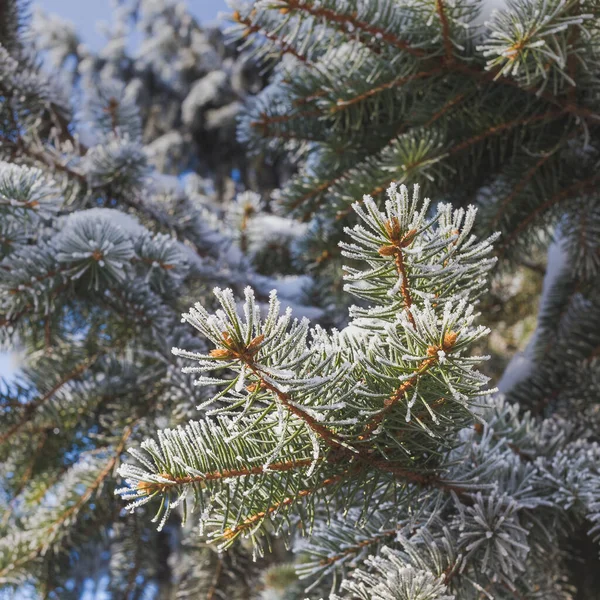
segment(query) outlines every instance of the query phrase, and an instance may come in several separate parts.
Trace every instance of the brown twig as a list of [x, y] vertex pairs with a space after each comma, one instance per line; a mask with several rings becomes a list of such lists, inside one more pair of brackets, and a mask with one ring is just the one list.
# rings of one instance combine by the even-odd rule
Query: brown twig
[[380, 532], [376, 535], [368, 539], [363, 540], [347, 548], [342, 552], [333, 556], [322, 559], [319, 564], [322, 566], [327, 566], [345, 558], [346, 556], [359, 553], [365, 547], [376, 544], [387, 538], [397, 535], [399, 529], [392, 529]]
[[403, 249], [409, 246], [413, 241], [416, 234], [416, 230], [411, 230], [407, 232], [402, 232], [398, 218], [395, 217], [385, 223], [385, 227], [390, 243], [379, 248], [379, 254], [384, 257], [393, 256], [395, 266], [400, 282], [400, 289], [409, 321], [414, 327], [415, 323], [414, 318], [411, 312], [412, 300], [406, 267], [404, 261], [404, 256]]
[[438, 362], [438, 351], [442, 350], [445, 352], [450, 351], [455, 344], [457, 339], [457, 334], [451, 331], [446, 333], [441, 347], [435, 346], [429, 347], [427, 351], [428, 357], [421, 362], [412, 376], [401, 384], [384, 402], [383, 408], [372, 417], [368, 421], [359, 439], [364, 440], [368, 439], [372, 433], [388, 414], [392, 410], [408, 391], [412, 389], [417, 383], [422, 375]]
[[269, 464], [268, 470], [264, 469], [263, 465], [250, 468], [232, 469], [228, 469], [216, 472], [212, 472], [199, 476], [174, 477], [166, 473], [161, 474], [161, 478], [169, 480], [169, 483], [161, 482], [146, 482], [142, 481], [138, 483], [137, 489], [143, 491], [149, 496], [157, 491], [162, 492], [170, 487], [178, 485], [187, 485], [195, 483], [202, 483], [208, 481], [217, 481], [217, 480], [267, 474], [271, 471], [284, 472], [298, 469], [312, 465], [313, 459], [311, 458], [302, 459]]
[[275, 35], [266, 31], [261, 27], [255, 24], [248, 18], [243, 17], [237, 10], [233, 14], [233, 20], [245, 26], [244, 37], [256, 33], [257, 33], [263, 36], [267, 39], [273, 42], [279, 46], [281, 50], [281, 54], [290, 54], [305, 64], [310, 64], [307, 58], [298, 52], [294, 47], [280, 39]]
[[299, 490], [294, 496], [289, 496], [279, 502], [276, 502], [264, 511], [259, 512], [245, 519], [239, 524], [231, 528], [227, 528], [223, 533], [223, 537], [229, 541], [244, 531], [251, 527], [257, 522], [269, 515], [272, 514], [282, 507], [290, 505], [302, 498], [304, 498], [324, 488], [338, 483], [343, 480], [349, 471], [345, 472], [326, 479], [319, 485], [312, 488], [307, 488]]
[[348, 100], [338, 100], [335, 106], [330, 109], [330, 113], [336, 113], [346, 109], [346, 108], [369, 98], [382, 92], [405, 84], [415, 80], [426, 79], [443, 72], [443, 67], [437, 67], [429, 71], [425, 71], [404, 77], [398, 78], [386, 83], [374, 87]]
[[502, 123], [498, 125], [492, 126], [480, 133], [467, 139], [450, 149], [449, 154], [453, 155], [464, 150], [469, 147], [486, 139], [487, 138], [520, 126], [540, 121], [547, 120], [560, 116], [564, 112], [560, 111], [547, 111], [546, 113], [516, 119]]
[[446, 14], [444, 0], [435, 0], [436, 8], [442, 27], [442, 33], [443, 41], [446, 57], [446, 61], [450, 63], [454, 62], [453, 50], [448, 19]]
[[353, 29], [362, 31], [371, 35], [375, 38], [379, 39], [392, 45], [397, 48], [417, 57], [422, 57], [426, 55], [424, 51], [417, 48], [413, 48], [409, 43], [399, 38], [392, 33], [378, 27], [374, 24], [359, 20], [355, 13], [351, 14], [343, 14], [327, 8], [315, 6], [311, 3], [304, 0], [286, 0], [289, 10], [303, 11], [317, 18], [322, 18], [327, 21], [343, 27], [346, 33], [349, 25]]

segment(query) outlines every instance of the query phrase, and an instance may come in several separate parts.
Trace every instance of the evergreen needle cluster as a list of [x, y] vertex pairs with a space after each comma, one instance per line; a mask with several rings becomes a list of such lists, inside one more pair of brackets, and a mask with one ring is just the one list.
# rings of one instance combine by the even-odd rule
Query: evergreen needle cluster
[[[71, 27], [38, 13], [29, 19], [22, 3], [9, 0], [0, 6], [0, 352], [20, 367], [0, 381], [0, 597], [78, 599], [93, 581], [103, 593], [130, 600], [152, 592], [184, 598], [207, 594], [213, 585], [211, 571], [219, 564], [224, 588], [244, 573], [247, 585], [229, 586], [242, 596], [262, 574], [242, 549], [224, 561], [194, 535], [182, 535], [177, 514], [161, 534], [142, 513], [127, 517], [114, 493], [117, 468], [127, 447], [149, 437], [158, 429], [186, 422], [206, 397], [192, 385], [169, 350], [174, 345], [203, 348], [191, 339], [179, 316], [191, 298], [208, 299], [214, 285], [228, 285], [241, 292], [250, 282], [264, 299], [272, 287], [290, 288], [283, 296], [299, 310], [318, 316], [317, 307], [308, 307], [301, 291], [309, 278], [295, 276], [289, 263], [297, 237], [293, 222], [262, 211], [255, 194], [235, 194], [243, 178], [252, 178], [254, 166], [244, 161], [234, 137], [235, 114], [245, 93], [262, 81], [253, 62], [239, 58], [234, 46], [225, 47], [221, 32], [203, 30], [182, 6], [172, 2], [136, 1], [121, 3], [105, 49], [96, 54], [80, 43]], [[211, 137], [221, 139], [221, 150], [229, 156], [218, 171], [211, 167]], [[125, 52], [127, 32], [135, 26], [143, 53]], [[281, 253], [281, 260], [264, 269], [267, 249]], [[268, 227], [288, 232], [276, 240], [264, 233]], [[42, 65], [41, 56], [58, 70], [50, 75]], [[186, 558], [173, 565], [174, 556], [185, 546]], [[206, 564], [204, 577], [195, 572], [195, 564]]]
[[[600, 203], [597, 191], [600, 144], [600, 6], [596, 0], [264, 0], [234, 2], [230, 39], [215, 29], [202, 29], [179, 0], [122, 0], [101, 51], [88, 49], [71, 26], [38, 10], [30, 18], [21, 0], [0, 1], [0, 350], [20, 359], [18, 375], [0, 381], [0, 596], [79, 600], [89, 585], [115, 599], [388, 600], [589, 600], [596, 596], [600, 518]], [[487, 334], [486, 282], [494, 268], [513, 285], [550, 246], [537, 329], [524, 355], [500, 382], [504, 395], [488, 388], [481, 353]]]
[[418, 187], [410, 198], [407, 187], [391, 185], [382, 211], [368, 195], [353, 207], [362, 222], [346, 232], [351, 241], [342, 243], [343, 254], [363, 264], [346, 270], [347, 291], [369, 300], [368, 308], [352, 307], [348, 327], [330, 332], [281, 312], [275, 292], [265, 313], [248, 287], [241, 307], [230, 290], [214, 289], [220, 308], [211, 314], [199, 303], [183, 317], [216, 347], [206, 353], [173, 348], [174, 355], [194, 361], [184, 372], [199, 374], [193, 383], [217, 389], [204, 420], [164, 431], [131, 452], [137, 460], [118, 469], [129, 485], [119, 490], [132, 511], [160, 498], [154, 520], [163, 526], [173, 508], [191, 503], [199, 515], [201, 531], [226, 550], [239, 538], [250, 538], [259, 554], [274, 536], [307, 536], [299, 571], [313, 585], [353, 568], [341, 585], [341, 597], [416, 600], [459, 598], [570, 597], [558, 556], [570, 526], [594, 517], [600, 488], [599, 447], [591, 441], [575, 440], [553, 422], [537, 422], [482, 389], [488, 380], [474, 368], [483, 357], [469, 356], [469, 348], [488, 331], [475, 323], [475, 300], [492, 265], [492, 237], [480, 242], [471, 232], [477, 211], [440, 204], [430, 217], [428, 201], [418, 201]]
[[479, 229], [484, 235], [497, 230], [503, 234], [495, 253], [505, 261], [526, 262], [532, 251], [545, 244], [555, 225], [568, 221], [570, 226], [563, 231], [573, 241], [569, 256], [585, 270], [596, 264], [598, 161], [600, 26], [600, 8], [596, 0], [408, 0], [259, 0], [238, 4], [233, 31], [256, 54], [283, 56], [271, 84], [252, 100], [240, 124], [239, 135], [256, 153], [295, 153], [300, 167], [279, 193], [282, 210], [309, 223], [305, 263], [331, 282], [336, 281], [342, 258], [337, 243], [353, 218], [351, 204], [366, 192], [381, 201], [390, 182], [419, 184], [426, 195], [462, 206], [472, 203], [480, 207]]

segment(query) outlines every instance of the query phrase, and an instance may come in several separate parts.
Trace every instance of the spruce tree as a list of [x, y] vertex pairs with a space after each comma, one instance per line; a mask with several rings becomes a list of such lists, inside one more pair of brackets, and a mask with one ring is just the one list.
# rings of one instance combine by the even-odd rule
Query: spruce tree
[[[295, 328], [288, 333], [295, 351], [278, 363], [269, 354], [270, 333], [234, 314], [231, 295], [218, 291], [225, 313], [212, 316], [198, 306], [185, 317], [218, 347], [205, 357], [177, 350], [176, 354], [200, 361], [188, 371], [210, 371], [212, 360], [224, 360], [237, 374], [215, 401], [216, 431], [198, 425], [159, 434], [159, 444], [147, 441], [141, 467], [122, 467], [131, 484], [126, 494], [142, 505], [154, 494], [165, 499], [161, 511], [182, 501], [192, 487], [208, 531], [226, 547], [238, 536], [302, 530], [310, 540], [300, 550], [300, 573], [310, 582], [342, 576], [341, 594], [363, 598], [589, 597], [598, 587], [576, 574], [579, 548], [597, 528], [597, 399], [597, 245], [598, 225], [596, 212], [598, 7], [596, 2], [517, 0], [490, 14], [487, 4], [472, 1], [314, 0], [261, 0], [236, 6], [234, 30], [259, 57], [283, 57], [269, 86], [250, 102], [239, 127], [240, 136], [252, 151], [274, 157], [292, 152], [300, 167], [276, 197], [281, 211], [309, 223], [303, 265], [316, 274], [317, 289], [334, 322], [346, 325], [347, 290], [359, 297], [348, 327], [330, 336], [315, 328], [304, 352], [297, 349]], [[530, 345], [531, 367], [524, 380], [510, 388], [507, 400], [494, 395], [481, 403], [465, 392], [471, 428], [454, 413], [445, 421], [449, 393], [429, 391], [411, 389], [428, 376], [438, 351], [446, 358], [442, 296], [453, 291], [444, 274], [450, 263], [424, 250], [407, 214], [416, 209], [402, 190], [398, 213], [390, 213], [399, 183], [419, 184], [424, 194], [464, 209], [471, 202], [480, 208], [475, 230], [480, 238], [500, 231], [493, 253], [507, 271], [556, 240], [567, 256], [558, 276], [549, 274], [537, 332]], [[268, 442], [269, 412], [283, 424], [286, 410], [305, 433], [306, 456], [298, 459], [298, 448], [282, 446], [295, 435], [281, 423]], [[329, 366], [336, 351], [343, 356], [332, 369], [332, 393], [318, 363], [305, 376], [300, 363], [314, 352]], [[468, 465], [470, 453], [482, 451], [470, 464], [479, 471], [455, 486], [444, 465]], [[351, 229], [357, 217], [351, 206], [363, 196], [371, 230]], [[218, 427], [232, 431], [230, 455], [217, 452]], [[419, 423], [412, 410], [421, 400], [426, 412], [418, 415], [423, 441], [404, 432]], [[536, 485], [547, 476], [568, 493], [559, 499], [546, 484]], [[588, 512], [570, 519], [567, 514], [587, 495]], [[360, 465], [353, 474], [331, 468], [338, 462]], [[268, 469], [263, 473], [249, 461], [242, 467], [238, 457], [255, 459]], [[398, 477], [380, 474], [382, 456], [385, 468], [398, 469]], [[438, 375], [434, 383], [455, 386], [453, 378]], [[347, 387], [334, 379], [349, 367]], [[250, 453], [233, 452], [239, 438]], [[246, 315], [252, 315], [252, 296], [246, 296]], [[258, 411], [259, 429], [251, 428], [253, 411]], [[266, 369], [265, 384], [252, 368]], [[242, 433], [234, 430], [229, 402]], [[217, 379], [200, 377], [199, 381], [218, 386]], [[584, 558], [595, 562], [594, 545]], [[417, 363], [410, 368], [402, 362], [411, 356]], [[371, 439], [369, 414], [378, 436]], [[577, 479], [585, 471], [591, 476], [587, 483]], [[320, 406], [331, 406], [323, 419]], [[343, 263], [348, 285], [340, 277]]]
[[273, 83], [252, 101], [240, 126], [240, 136], [257, 152], [295, 151], [301, 166], [279, 194], [283, 211], [310, 223], [306, 263], [336, 281], [342, 258], [337, 243], [353, 218], [350, 205], [365, 194], [382, 199], [390, 183], [418, 183], [426, 195], [462, 206], [472, 203], [480, 207], [479, 227], [482, 232], [499, 231], [503, 234], [495, 252], [505, 262], [526, 260], [535, 247], [544, 246], [557, 224], [564, 222], [563, 234], [570, 239], [569, 252], [575, 271], [592, 275], [597, 271], [595, 188], [597, 184], [597, 76], [600, 9], [596, 1], [522, 0], [503, 2], [416, 0], [398, 2], [391, 0], [259, 0], [236, 10], [234, 32], [257, 54], [285, 54]]
[[214, 289], [220, 308], [211, 314], [198, 302], [183, 318], [215, 347], [201, 351], [173, 348], [174, 355], [193, 362], [183, 372], [198, 374], [194, 384], [216, 389], [205, 419], [163, 431], [130, 451], [135, 460], [119, 468], [128, 485], [118, 491], [135, 511], [160, 498], [154, 519], [162, 528], [175, 508], [198, 516], [201, 532], [225, 551], [240, 539], [250, 539], [258, 556], [268, 549], [273, 536], [309, 538], [298, 546], [302, 558], [297, 571], [315, 587], [328, 580], [343, 598], [418, 599], [571, 597], [562, 551], [572, 528], [587, 520], [593, 533], [600, 491], [597, 444], [556, 419], [537, 420], [484, 389], [488, 379], [474, 368], [484, 357], [469, 356], [469, 348], [489, 330], [475, 323], [475, 305], [492, 264], [492, 237], [482, 241], [472, 234], [476, 209], [455, 209], [441, 202], [429, 217], [429, 201], [419, 202], [417, 186], [411, 198], [406, 187], [390, 186], [383, 210], [368, 196], [352, 207], [362, 223], [346, 231], [349, 241], [341, 243], [342, 253], [359, 266], [346, 267], [346, 290], [369, 304], [351, 307], [348, 327], [330, 332], [283, 311], [274, 291], [267, 311], [261, 310], [250, 287], [240, 308], [231, 290]]
[[[224, 77], [211, 67], [202, 79], [185, 58], [198, 49], [198, 28], [175, 2], [133, 2], [120, 12], [122, 25], [136, 18], [148, 36], [145, 54], [127, 62], [119, 30], [105, 52], [93, 57], [59, 27], [36, 26], [43, 47], [50, 49], [73, 85], [66, 99], [44, 75], [14, 24], [0, 42], [2, 255], [0, 283], [1, 343], [26, 349], [24, 377], [2, 390], [2, 540], [0, 544], [0, 582], [8, 592], [32, 590], [34, 597], [80, 598], [85, 577], [107, 574], [112, 597], [207, 598], [373, 598], [377, 600], [573, 599], [594, 597], [598, 588], [586, 573], [597, 567], [600, 503], [597, 360], [597, 213], [595, 201], [598, 8], [594, 0], [514, 0], [493, 16], [476, 0], [260, 0], [234, 7], [234, 33], [255, 61], [273, 69], [270, 86], [247, 102], [239, 124], [240, 141], [260, 160], [272, 161], [277, 177], [263, 179], [240, 152], [243, 179], [268, 194], [244, 193], [223, 207], [212, 203], [198, 178], [165, 178], [190, 167], [206, 175], [217, 167], [197, 148]], [[538, 328], [529, 348], [530, 369], [503, 397], [476, 368], [486, 357], [473, 355], [489, 332], [480, 313], [490, 272], [510, 271], [555, 238], [565, 261], [547, 275]], [[224, 200], [230, 152], [214, 176], [216, 196]], [[297, 172], [270, 198], [282, 165]], [[13, 2], [6, 12], [15, 24], [22, 16]], [[181, 158], [180, 148], [196, 150], [191, 163]]]
[[[97, 54], [85, 49], [58, 20], [28, 16], [22, 3], [2, 3], [0, 63], [0, 349], [22, 357], [17, 377], [0, 382], [0, 597], [78, 598], [90, 582], [117, 598], [136, 599], [155, 590], [162, 597], [189, 597], [210, 591], [217, 554], [194, 536], [182, 535], [176, 514], [162, 534], [141, 514], [126, 516], [115, 493], [117, 468], [128, 445], [141, 442], [160, 428], [186, 422], [203, 399], [170, 351], [172, 345], [195, 345], [179, 318], [191, 299], [208, 298], [214, 285], [229, 285], [240, 292], [251, 282], [265, 302], [272, 287], [288, 288], [287, 298], [307, 314], [319, 315], [318, 309], [306, 307], [301, 291], [308, 278], [295, 276], [287, 261], [265, 266], [266, 246], [274, 243], [282, 256], [291, 255], [299, 227], [268, 212], [255, 192], [235, 193], [244, 181], [269, 188], [275, 179], [258, 181], [254, 164], [245, 160], [234, 137], [234, 117], [214, 121], [214, 114], [263, 80], [255, 64], [239, 56], [234, 45], [224, 44], [221, 33], [205, 31], [175, 2], [135, 2], [121, 18], [130, 25], [134, 8], [144, 51], [135, 57], [124, 50], [125, 33], [117, 27], [108, 47]], [[223, 579], [243, 595], [244, 586], [233, 585], [242, 571], [249, 583], [262, 575], [243, 549], [222, 562]], [[198, 86], [212, 97], [190, 109], [189, 96]], [[227, 157], [216, 170], [208, 159], [216, 142]], [[177, 34], [156, 44], [159, 25]], [[181, 116], [186, 109], [199, 122], [194, 126]], [[207, 564], [205, 577], [196, 573], [196, 564]], [[274, 240], [267, 229], [288, 232]], [[184, 547], [188, 561], [174, 561]], [[188, 57], [175, 64], [173, 56]], [[234, 168], [242, 174], [236, 183]]]

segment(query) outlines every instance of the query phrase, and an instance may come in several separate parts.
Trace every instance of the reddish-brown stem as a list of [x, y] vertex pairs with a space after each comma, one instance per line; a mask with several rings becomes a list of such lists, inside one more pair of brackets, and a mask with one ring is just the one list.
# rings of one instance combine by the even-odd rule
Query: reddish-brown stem
[[442, 66], [431, 70], [418, 73], [404, 77], [395, 79], [391, 81], [372, 88], [365, 92], [347, 100], [338, 100], [337, 104], [330, 109], [330, 113], [337, 113], [353, 105], [382, 92], [415, 80], [428, 78], [443, 72]]
[[320, 565], [325, 566], [330, 565], [346, 557], [346, 556], [359, 553], [364, 548], [376, 544], [387, 538], [395, 536], [398, 532], [398, 529], [392, 529], [379, 532], [378, 534], [368, 539], [362, 541], [352, 546], [350, 546], [340, 553], [330, 557], [321, 560]]
[[452, 109], [455, 105], [459, 103], [466, 97], [466, 93], [459, 94], [448, 102], [442, 107], [425, 123], [424, 127], [428, 127], [440, 118], [447, 112]]
[[258, 383], [253, 385], [269, 391], [274, 394], [284, 407], [303, 422], [332, 448], [341, 448], [345, 446], [334, 433], [320, 423], [304, 410], [294, 404], [288, 394], [280, 390], [266, 379], [254, 360], [255, 355], [259, 350], [264, 338], [264, 334], [254, 338], [248, 345], [244, 345], [232, 339], [228, 332], [223, 332], [223, 344], [226, 348], [218, 348], [210, 352], [211, 357], [222, 359], [236, 358], [249, 369], [258, 378]]
[[528, 125], [535, 122], [547, 120], [560, 116], [564, 112], [560, 111], [549, 111], [542, 114], [532, 116], [524, 118], [515, 119], [489, 128], [473, 137], [467, 139], [450, 149], [449, 154], [453, 155], [464, 150], [469, 147], [487, 138], [498, 134], [522, 125]]
[[115, 97], [111, 97], [108, 102], [108, 106], [104, 110], [109, 114], [111, 122], [111, 128], [113, 133], [116, 133], [118, 126], [118, 114], [119, 102]]
[[276, 463], [272, 463], [266, 471], [262, 465], [250, 468], [233, 469], [229, 469], [218, 472], [212, 472], [197, 476], [174, 477], [168, 474], [161, 474], [162, 478], [169, 480], [169, 483], [163, 482], [140, 482], [137, 487], [148, 494], [152, 494], [156, 491], [163, 491], [172, 486], [193, 484], [232, 478], [237, 478], [255, 475], [262, 475], [271, 471], [284, 472], [298, 469], [309, 466], [314, 462], [312, 458], [295, 460]]
[[339, 180], [345, 175], [345, 172], [317, 186], [298, 198], [290, 205], [289, 209], [294, 210], [296, 209], [307, 200], [322, 192], [326, 190]]
[[445, 8], [444, 0], [435, 0], [436, 8], [442, 27], [442, 34], [444, 47], [446, 56], [446, 60], [450, 63], [454, 61], [452, 41], [451, 41], [449, 24]]
[[305, 0], [287, 0], [287, 4], [290, 10], [303, 11], [315, 17], [323, 19], [331, 23], [342, 26], [346, 33], [349, 25], [353, 29], [361, 31], [369, 34], [376, 38], [388, 43], [414, 56], [421, 57], [427, 55], [424, 51], [413, 47], [393, 34], [370, 23], [358, 19], [355, 13], [351, 14], [343, 14], [327, 8], [314, 6]]
[[344, 444], [338, 439], [337, 435], [324, 426], [319, 423], [310, 415], [303, 410], [292, 403], [289, 395], [281, 391], [264, 379], [260, 371], [252, 361], [244, 362], [261, 382], [261, 386], [275, 394], [283, 406], [302, 421], [331, 447], [335, 448], [344, 447]]
[[455, 62], [454, 64], [447, 67], [451, 70], [458, 71], [475, 78], [484, 80], [488, 82], [496, 82], [511, 86], [527, 94], [543, 99], [563, 112], [572, 114], [581, 118], [591, 120], [596, 124], [600, 123], [600, 116], [593, 111], [569, 101], [565, 102], [561, 102], [554, 94], [546, 92], [539, 94], [536, 89], [522, 87], [516, 80], [502, 76], [498, 77], [498, 72], [493, 70], [489, 71], [483, 71], [460, 62]]
[[[294, 106], [299, 106], [307, 104], [318, 98], [325, 96], [327, 93], [327, 91], [322, 89], [309, 95], [304, 97], [300, 97], [294, 100], [293, 103]], [[291, 83], [291, 80], [287, 79], [283, 82], [288, 84]]]
[[384, 402], [383, 408], [372, 417], [367, 423], [359, 439], [364, 440], [368, 439], [372, 433], [388, 414], [394, 408], [407, 392], [413, 388], [417, 383], [420, 377], [438, 361], [438, 351], [442, 350], [446, 352], [451, 350], [456, 342], [457, 334], [453, 332], [447, 332], [444, 337], [441, 347], [435, 346], [428, 348], [428, 357], [421, 362], [412, 376], [401, 384]]
[[276, 502], [264, 511], [259, 512], [247, 518], [240, 524], [231, 528], [226, 529], [223, 534], [224, 539], [231, 539], [235, 537], [245, 530], [251, 527], [257, 522], [269, 515], [275, 512], [283, 506], [289, 506], [299, 499], [306, 497], [324, 488], [339, 483], [348, 473], [348, 471], [326, 479], [318, 486], [311, 488], [307, 488], [300, 490], [293, 496], [289, 496], [279, 502]]
[[[436, 0], [436, 6], [442, 25], [447, 70], [462, 72], [476, 78], [492, 82], [498, 82], [515, 87], [526, 93], [543, 99], [567, 112], [582, 118], [599, 122], [600, 116], [588, 108], [579, 106], [569, 97], [566, 102], [562, 102], [553, 94], [546, 92], [540, 94], [535, 88], [524, 88], [516, 80], [498, 74], [497, 70], [486, 71], [455, 60], [453, 56], [451, 41], [449, 33], [449, 24], [444, 9], [443, 0]], [[393, 34], [372, 24], [359, 20], [355, 15], [341, 14], [334, 11], [320, 7], [315, 7], [310, 3], [299, 0], [288, 0], [287, 3], [290, 10], [304, 11], [316, 17], [320, 17], [330, 23], [341, 27], [344, 32], [348, 33], [348, 25], [353, 29], [368, 33], [377, 39], [385, 42], [416, 57], [424, 58], [428, 53], [418, 48], [413, 47], [405, 41], [400, 39]], [[369, 45], [367, 40], [363, 40], [364, 44]]]
[[399, 247], [395, 257], [395, 264], [398, 275], [401, 279], [401, 293], [403, 298], [407, 316], [413, 327], [415, 324], [414, 318], [411, 311], [412, 301], [408, 279], [404, 261], [404, 256], [402, 251]]
[[280, 39], [275, 35], [267, 31], [255, 24], [248, 18], [243, 17], [237, 10], [233, 15], [235, 21], [245, 26], [244, 36], [246, 36], [257, 33], [278, 45], [282, 54], [290, 54], [305, 64], [309, 64], [308, 59], [289, 44]]

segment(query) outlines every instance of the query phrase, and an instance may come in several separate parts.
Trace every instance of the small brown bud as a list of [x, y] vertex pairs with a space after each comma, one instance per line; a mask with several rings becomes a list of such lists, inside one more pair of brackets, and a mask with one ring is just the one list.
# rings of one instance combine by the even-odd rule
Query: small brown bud
[[318, 264], [319, 264], [326, 260], [330, 257], [330, 252], [326, 250], [324, 250], [321, 254], [316, 260], [315, 262]]
[[230, 350], [226, 349], [216, 348], [218, 349], [214, 349], [210, 352], [210, 356], [213, 358], [224, 360], [224, 359], [228, 359], [233, 357], [233, 353]]
[[449, 331], [444, 335], [443, 344], [443, 349], [446, 350], [452, 348], [456, 342], [458, 335], [457, 333], [453, 331]]
[[411, 229], [404, 235], [400, 243], [401, 248], [402, 247], [406, 247], [410, 245], [414, 239], [417, 233], [416, 229]]
[[399, 242], [400, 238], [401, 229], [399, 221], [397, 217], [394, 217], [385, 223], [385, 228], [391, 241], [395, 243]]
[[246, 388], [247, 390], [252, 393], [258, 390], [266, 388], [263, 381], [260, 381], [249, 384]]
[[378, 249], [378, 253], [382, 256], [391, 256], [395, 255], [398, 251], [398, 250], [397, 246], [393, 245], [384, 245]]
[[247, 351], [251, 353], [255, 353], [259, 348], [260, 344], [264, 341], [265, 336], [262, 334], [253, 339], [249, 344], [247, 347]]
[[149, 482], [141, 481], [137, 483], [137, 490], [142, 492], [146, 495], [150, 495], [153, 491], [157, 484], [154, 482]]

